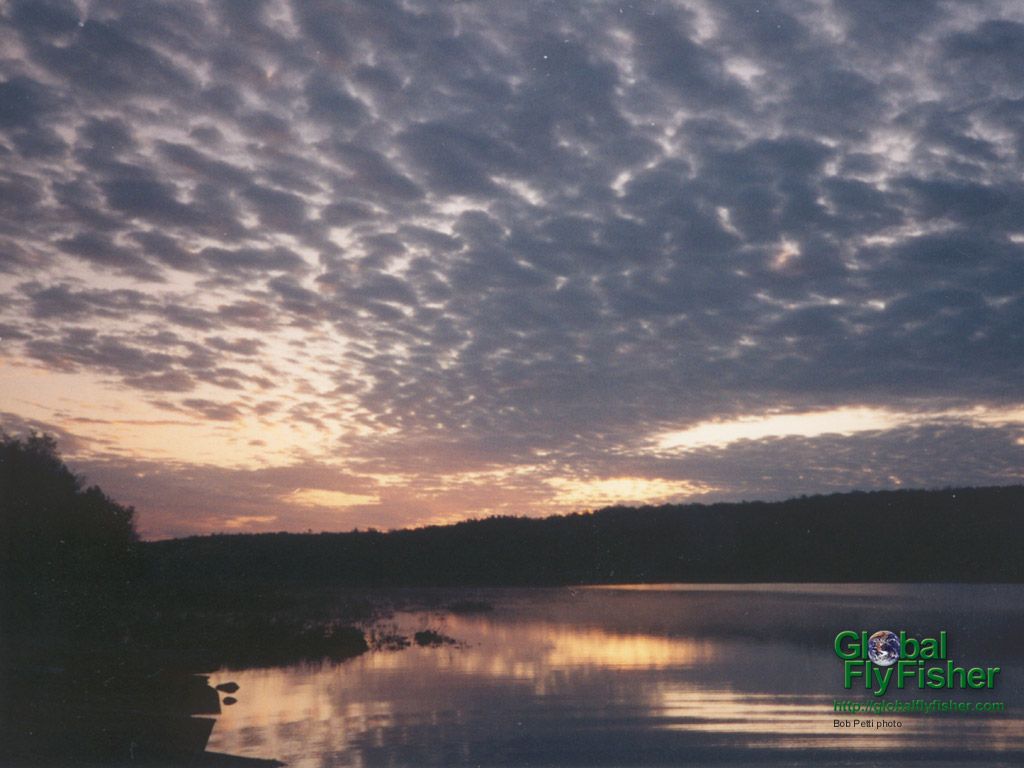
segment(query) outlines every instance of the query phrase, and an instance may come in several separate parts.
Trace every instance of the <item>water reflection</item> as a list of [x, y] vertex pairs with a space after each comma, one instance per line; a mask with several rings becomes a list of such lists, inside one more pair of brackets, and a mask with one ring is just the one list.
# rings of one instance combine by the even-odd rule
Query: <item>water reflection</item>
[[[660, 589], [500, 591], [489, 596], [496, 608], [485, 615], [464, 616], [419, 611], [395, 615], [396, 630], [408, 634], [430, 627], [459, 640], [461, 644], [369, 653], [340, 665], [304, 665], [262, 670], [222, 671], [211, 681], [236, 680], [246, 695], [221, 715], [210, 740], [210, 750], [280, 759], [293, 766], [505, 764], [610, 765], [721, 764], [792, 762], [873, 765], [888, 759], [1016, 764], [1024, 755], [1024, 730], [1020, 719], [1022, 660], [1013, 638], [1018, 637], [1021, 587], [834, 587], [830, 586], [710, 587], [681, 586]], [[835, 729], [832, 699], [856, 697], [842, 689], [841, 668], [830, 647], [837, 629], [877, 625], [950, 629], [957, 657], [981, 664], [992, 658], [1003, 667], [1002, 688], [994, 692], [955, 692], [950, 698], [997, 698], [1008, 703], [1003, 715], [941, 716], [903, 715], [901, 729]]]

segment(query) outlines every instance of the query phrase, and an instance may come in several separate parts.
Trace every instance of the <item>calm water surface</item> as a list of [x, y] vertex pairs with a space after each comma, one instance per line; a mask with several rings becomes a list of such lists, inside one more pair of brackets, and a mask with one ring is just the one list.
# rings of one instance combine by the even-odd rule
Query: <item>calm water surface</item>
[[[492, 602], [494, 611], [460, 616], [437, 610], [397, 613], [391, 621], [405, 635], [429, 628], [456, 639], [458, 644], [373, 652], [337, 665], [304, 665], [254, 670], [219, 670], [210, 682], [239, 682], [238, 703], [225, 708], [214, 728], [208, 749], [240, 755], [279, 759], [294, 767], [366, 765], [731, 765], [1024, 764], [1024, 649], [1022, 645], [1024, 587], [944, 585], [663, 585], [647, 587], [475, 591], [471, 597]], [[994, 691], [892, 691], [884, 698], [1005, 702], [1003, 714], [849, 716], [833, 712], [834, 699], [871, 699], [869, 691], [843, 690], [842, 665], [831, 648], [836, 632], [845, 629], [904, 629], [917, 637], [949, 632], [949, 656], [962, 667], [1000, 665], [999, 681]], [[901, 728], [835, 728], [835, 719], [900, 720]], [[440, 603], [461, 599], [457, 591], [437, 592]]]

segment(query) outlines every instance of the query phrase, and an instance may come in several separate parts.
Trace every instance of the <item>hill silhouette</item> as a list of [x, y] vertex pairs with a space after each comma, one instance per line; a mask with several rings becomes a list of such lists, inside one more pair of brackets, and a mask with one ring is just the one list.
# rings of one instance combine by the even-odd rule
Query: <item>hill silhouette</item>
[[155, 574], [166, 579], [215, 578], [258, 582], [295, 581], [361, 586], [557, 585], [565, 584], [694, 581], [838, 581], [843, 582], [934, 581], [1017, 582], [1024, 579], [1024, 568], [1017, 549], [1024, 533], [1024, 486], [859, 492], [797, 498], [780, 502], [755, 502], [606, 508], [595, 512], [543, 518], [495, 517], [451, 525], [387, 532], [237, 534], [205, 536], [145, 543], [145, 551]]

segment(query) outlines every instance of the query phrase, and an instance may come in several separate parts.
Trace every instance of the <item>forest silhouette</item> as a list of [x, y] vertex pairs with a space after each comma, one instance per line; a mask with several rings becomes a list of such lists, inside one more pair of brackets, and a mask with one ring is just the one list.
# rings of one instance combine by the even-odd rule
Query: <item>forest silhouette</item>
[[148, 563], [162, 579], [182, 574], [263, 581], [310, 581], [367, 586], [557, 585], [595, 583], [717, 581], [821, 581], [844, 582], [928, 581], [1017, 582], [1024, 577], [1018, 546], [1024, 532], [1024, 486], [1003, 487], [857, 492], [796, 498], [787, 501], [602, 508], [595, 512], [543, 518], [495, 517], [451, 525], [389, 532], [231, 534], [152, 542], [146, 545]]
[[33, 434], [22, 440], [0, 433], [0, 575], [9, 578], [45, 577], [49, 582], [75, 578], [122, 578], [138, 568], [140, 551], [135, 526], [135, 509], [115, 503], [97, 486], [86, 487], [84, 479], [71, 471], [59, 457], [56, 441], [52, 436]]

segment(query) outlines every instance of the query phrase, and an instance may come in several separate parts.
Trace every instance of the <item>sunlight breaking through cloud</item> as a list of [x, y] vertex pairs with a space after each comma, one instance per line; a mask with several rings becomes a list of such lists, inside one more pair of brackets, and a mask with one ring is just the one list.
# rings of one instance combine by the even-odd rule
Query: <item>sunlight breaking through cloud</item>
[[826, 435], [851, 435], [863, 432], [880, 432], [917, 424], [949, 422], [982, 425], [1014, 426], [1024, 429], [1024, 407], [955, 409], [931, 411], [906, 412], [866, 407], [845, 407], [836, 409], [798, 413], [750, 415], [727, 420], [703, 422], [687, 429], [659, 434], [654, 440], [654, 449], [665, 452], [684, 451], [708, 447], [724, 447], [741, 440], [757, 441], [771, 438], [798, 437], [810, 438]]
[[662, 503], [687, 499], [715, 490], [710, 486], [695, 481], [678, 481], [633, 477], [619, 477], [602, 479], [554, 478], [546, 481], [556, 492], [552, 503], [568, 507], [595, 508], [612, 504]]
[[284, 501], [304, 506], [308, 506], [332, 508], [341, 508], [376, 503], [380, 500], [376, 496], [313, 488], [296, 489], [296, 490], [284, 497]]

